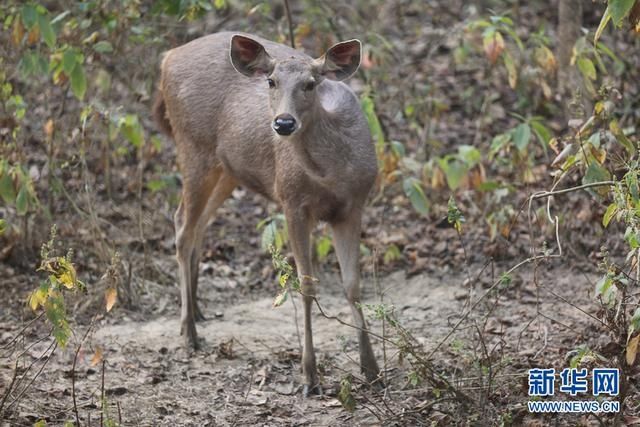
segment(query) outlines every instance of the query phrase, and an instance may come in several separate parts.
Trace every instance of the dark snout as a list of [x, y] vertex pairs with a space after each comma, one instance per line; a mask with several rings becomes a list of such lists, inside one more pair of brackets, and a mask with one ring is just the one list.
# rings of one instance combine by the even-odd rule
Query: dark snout
[[275, 118], [272, 124], [272, 129], [280, 135], [290, 135], [296, 130], [297, 126], [296, 120], [292, 115], [288, 114], [281, 114]]

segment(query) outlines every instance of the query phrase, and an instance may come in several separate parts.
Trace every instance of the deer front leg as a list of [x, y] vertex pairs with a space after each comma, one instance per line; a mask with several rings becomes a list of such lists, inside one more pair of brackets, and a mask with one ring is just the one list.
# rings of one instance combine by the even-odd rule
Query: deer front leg
[[344, 290], [351, 309], [354, 323], [358, 328], [359, 347], [361, 371], [371, 383], [379, 384], [379, 370], [370, 341], [366, 323], [360, 305], [360, 288], [359, 283], [360, 279], [359, 258], [361, 219], [361, 211], [354, 211], [344, 222], [332, 224], [334, 246], [340, 267]]
[[[221, 169], [211, 168], [210, 164], [200, 163], [185, 176], [180, 205], [175, 215], [176, 241], [176, 256], [179, 268], [179, 278], [181, 293], [181, 333], [184, 337], [186, 345], [194, 349], [198, 349], [199, 345], [195, 326], [196, 300], [194, 285], [194, 273], [198, 267], [197, 262], [199, 258], [197, 251], [200, 225], [211, 195], [221, 174]], [[193, 173], [200, 170], [200, 174]], [[197, 272], [195, 279], [197, 281]]]
[[311, 393], [322, 394], [322, 389], [318, 378], [312, 334], [312, 321], [311, 316], [312, 306], [315, 296], [314, 282], [312, 276], [310, 234], [312, 225], [309, 217], [300, 210], [285, 211], [288, 227], [289, 236], [294, 255], [298, 276], [300, 281], [304, 312], [304, 344], [302, 358], [302, 366], [305, 379], [303, 394], [306, 398]]

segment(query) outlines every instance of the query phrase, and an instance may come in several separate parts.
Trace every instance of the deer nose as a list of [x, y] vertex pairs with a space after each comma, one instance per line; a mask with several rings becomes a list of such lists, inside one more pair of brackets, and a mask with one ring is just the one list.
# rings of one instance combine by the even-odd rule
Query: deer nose
[[274, 131], [281, 135], [289, 135], [293, 133], [296, 129], [296, 121], [294, 117], [289, 114], [282, 114], [277, 116], [273, 122], [272, 127]]

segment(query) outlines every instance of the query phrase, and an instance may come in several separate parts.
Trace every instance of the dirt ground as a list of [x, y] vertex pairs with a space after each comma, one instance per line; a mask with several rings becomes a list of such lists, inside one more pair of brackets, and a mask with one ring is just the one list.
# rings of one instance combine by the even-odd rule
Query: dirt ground
[[[163, 294], [148, 312], [119, 309], [96, 321], [94, 331], [79, 353], [75, 376], [76, 399], [81, 421], [98, 425], [101, 390], [104, 386], [108, 416], [124, 425], [430, 425], [500, 423], [493, 408], [500, 407], [518, 424], [539, 425], [550, 420], [532, 418], [526, 411], [526, 370], [532, 367], [565, 367], [575, 345], [588, 342], [598, 349], [608, 342], [585, 312], [593, 314], [596, 307], [591, 297], [595, 276], [557, 264], [540, 265], [534, 278], [533, 267], [513, 276], [512, 284], [488, 296], [432, 358], [434, 366], [449, 377], [452, 385], [477, 399], [486, 392], [487, 410], [464, 420], [449, 412], [450, 405], [439, 405], [427, 383], [412, 387], [407, 380], [411, 367], [399, 360], [397, 349], [386, 347], [386, 372], [388, 387], [384, 393], [375, 392], [354, 381], [355, 411], [346, 411], [337, 398], [341, 380], [348, 373], [358, 378], [357, 343], [352, 329], [314, 311], [314, 337], [325, 394], [321, 397], [301, 398], [300, 355], [294, 305], [289, 301], [280, 308], [272, 309], [273, 293], [266, 285], [243, 295], [242, 280], [224, 275], [224, 262], [205, 262], [200, 281], [203, 308], [208, 320], [197, 326], [205, 345], [195, 354], [184, 349], [179, 335], [177, 286], [149, 285], [151, 294]], [[475, 302], [493, 282], [491, 268], [474, 263], [468, 267], [473, 284], [470, 288], [466, 273], [447, 265], [408, 278], [402, 270], [378, 279], [385, 303], [394, 305], [399, 322], [411, 332], [426, 353], [437, 347], [468, 307], [469, 298]], [[6, 425], [31, 425], [43, 416], [49, 426], [73, 419], [71, 368], [76, 348], [71, 346], [55, 354], [30, 391], [11, 409]], [[319, 300], [326, 314], [349, 321], [350, 317], [335, 271], [324, 271], [319, 289]], [[484, 358], [482, 347], [494, 371], [490, 386], [473, 361]], [[364, 301], [372, 303], [378, 301], [371, 274], [364, 274]], [[15, 334], [20, 325], [4, 318], [0, 326], [3, 345]], [[27, 359], [40, 357], [50, 343], [44, 341], [28, 349]], [[379, 361], [383, 364], [382, 343], [373, 340]], [[101, 363], [91, 359], [99, 347], [104, 363], [104, 380]], [[2, 365], [3, 382], [9, 381], [10, 366]], [[372, 331], [381, 333], [381, 322], [372, 321]], [[577, 416], [566, 421], [568, 426], [580, 421]], [[86, 325], [76, 325], [78, 331], [86, 330]], [[173, 260], [166, 259], [168, 270]]]
[[[506, 185], [515, 182], [512, 194], [493, 200], [491, 194], [460, 189], [454, 195], [467, 220], [461, 239], [445, 220], [450, 192], [444, 188], [429, 194], [430, 214], [418, 215], [403, 194], [401, 181], [373, 196], [364, 216], [362, 243], [367, 249], [361, 260], [364, 303], [393, 305], [399, 324], [412, 335], [412, 349], [429, 363], [418, 366], [407, 349], [373, 338], [373, 345], [388, 386], [382, 391], [369, 389], [359, 375], [355, 330], [313, 310], [314, 343], [324, 389], [323, 397], [302, 398], [299, 337], [295, 314], [301, 319], [301, 303], [271, 307], [279, 288], [269, 257], [260, 247], [260, 232], [254, 226], [278, 210], [239, 188], [225, 205], [207, 235], [200, 272], [201, 307], [208, 320], [197, 326], [204, 347], [196, 353], [184, 350], [179, 332], [179, 298], [172, 218], [180, 188], [172, 141], [160, 138], [160, 149], [149, 149], [140, 163], [133, 152], [114, 163], [108, 190], [101, 156], [102, 126], [89, 133], [86, 166], [76, 158], [76, 145], [69, 145], [61, 159], [72, 165], [55, 176], [71, 194], [50, 195], [39, 181], [43, 202], [51, 204], [61, 253], [72, 247], [79, 277], [87, 283], [88, 295], [69, 295], [68, 308], [74, 334], [68, 346], [49, 357], [48, 327], [26, 307], [25, 299], [43, 277], [38, 271], [38, 246], [46, 240], [50, 222], [43, 226], [38, 215], [25, 220], [30, 248], [12, 247], [11, 255], [0, 247], [0, 396], [13, 379], [15, 357], [21, 354], [16, 378], [26, 378], [5, 403], [5, 416], [0, 426], [33, 426], [39, 419], [55, 427], [78, 418], [83, 425], [164, 426], [469, 425], [478, 426], [611, 425], [612, 417], [583, 415], [533, 416], [527, 411], [527, 370], [534, 367], [564, 369], [575, 355], [587, 353], [586, 366], [605, 364], [595, 353], [611, 359], [622, 351], [600, 322], [594, 291], [601, 245], [606, 244], [612, 258], [624, 258], [623, 229], [612, 223], [605, 234], [600, 222], [606, 206], [585, 193], [557, 197], [551, 207], [561, 218], [560, 236], [565, 251], [562, 258], [526, 265], [511, 274], [510, 281], [495, 285], [501, 274], [531, 255], [531, 245], [555, 249], [553, 228], [542, 219], [527, 223], [527, 211], [508, 216], [509, 234], [490, 237], [486, 218], [493, 208], [511, 204], [517, 212], [532, 192], [550, 188], [548, 158], [535, 169], [536, 182], [520, 183], [487, 167], [487, 178]], [[485, 145], [516, 122], [509, 114], [520, 100], [499, 76], [490, 75], [482, 55], [461, 66], [454, 66], [453, 51], [463, 45], [464, 19], [478, 18], [462, 1], [409, 2], [394, 15], [382, 7], [375, 19], [363, 14], [355, 27], [353, 13], [335, 14], [339, 26], [359, 35], [372, 25], [380, 26], [394, 53], [373, 71], [378, 113], [388, 139], [404, 142], [413, 156], [423, 140], [400, 114], [421, 93], [443, 102], [442, 116], [433, 123], [431, 155], [455, 152], [459, 144]], [[109, 105], [115, 109], [125, 105], [137, 113], [150, 136], [158, 134], [149, 114], [159, 56], [141, 44], [123, 58], [112, 58], [116, 75]], [[341, 290], [335, 256], [320, 264], [318, 299], [326, 314], [350, 322], [350, 311]], [[274, 24], [266, 20], [258, 29], [237, 11], [208, 24], [179, 32], [170, 27], [164, 49], [215, 29], [239, 29], [268, 35]], [[42, 121], [27, 124], [32, 136], [24, 146], [32, 167], [44, 173], [47, 162], [41, 128], [49, 114], [41, 107], [35, 113]], [[110, 313], [104, 313], [105, 270], [114, 251], [120, 252], [118, 300]], [[554, 12], [541, 2], [522, 2], [517, 21], [538, 29], [538, 20], [554, 21]], [[632, 374], [625, 424], [634, 426], [639, 410], [636, 369]], [[176, 179], [166, 190], [154, 192], [138, 189], [135, 178], [141, 171], [145, 181], [169, 176]], [[399, 332], [368, 311], [372, 332], [399, 343]], [[350, 377], [355, 407], [351, 412], [338, 399], [341, 382]], [[396, 245], [399, 259], [384, 262], [384, 250]], [[80, 106], [68, 100], [69, 116], [77, 122]], [[149, 89], [134, 100], [131, 82]], [[58, 88], [50, 94], [52, 104], [66, 95]], [[575, 175], [563, 183], [568, 187], [581, 181]], [[360, 92], [364, 83], [355, 78], [350, 83]], [[566, 125], [549, 119], [554, 131]], [[19, 393], [31, 378], [35, 378], [23, 395]], [[28, 102], [41, 103], [35, 91]]]

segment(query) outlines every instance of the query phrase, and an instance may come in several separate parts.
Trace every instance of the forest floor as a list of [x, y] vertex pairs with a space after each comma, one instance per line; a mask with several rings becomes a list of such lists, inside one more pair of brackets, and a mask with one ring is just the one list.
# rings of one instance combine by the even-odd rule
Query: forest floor
[[[429, 157], [455, 152], [461, 144], [479, 146], [485, 156], [481, 177], [510, 189], [501, 196], [464, 186], [450, 192], [442, 177], [439, 189], [426, 187], [431, 208], [427, 215], [417, 214], [405, 196], [400, 179], [373, 193], [363, 221], [363, 303], [392, 305], [400, 326], [412, 335], [410, 350], [427, 361], [421, 364], [404, 348], [371, 339], [388, 387], [384, 391], [370, 390], [360, 378], [355, 330], [313, 310], [314, 343], [325, 394], [302, 399], [299, 337], [293, 303], [271, 308], [279, 287], [270, 257], [262, 250], [256, 224], [277, 212], [277, 207], [237, 188], [207, 232], [200, 271], [200, 305], [208, 320], [197, 325], [204, 347], [198, 352], [185, 351], [179, 332], [180, 305], [172, 218], [179, 192], [174, 145], [167, 138], [138, 152], [126, 146], [123, 154], [104, 153], [104, 126], [88, 122], [86, 158], [80, 156], [78, 146], [80, 104], [58, 86], [44, 91], [31, 90], [25, 100], [33, 106], [33, 121], [25, 124], [24, 150], [43, 205], [49, 208], [50, 219], [38, 214], [25, 219], [19, 239], [9, 234], [0, 238], [0, 396], [13, 379], [15, 356], [24, 350], [17, 372], [29, 379], [43, 367], [23, 396], [13, 392], [5, 403], [3, 426], [31, 426], [41, 419], [54, 426], [77, 418], [85, 425], [193, 425], [532, 425], [608, 425], [613, 418], [602, 415], [533, 415], [528, 412], [527, 370], [533, 367], [563, 369], [582, 351], [590, 354], [582, 363], [601, 362], [590, 350], [611, 359], [622, 351], [601, 323], [594, 291], [604, 243], [613, 260], [624, 259], [623, 229], [612, 223], [605, 234], [600, 221], [607, 206], [588, 193], [572, 193], [554, 198], [551, 208], [562, 220], [558, 236], [564, 251], [562, 257], [527, 263], [499, 283], [501, 274], [544, 248], [557, 255], [556, 236], [539, 200], [530, 213], [523, 209], [530, 194], [550, 188], [551, 154], [536, 156], [529, 181], [522, 182], [518, 165], [503, 171], [497, 159], [485, 159], [493, 137], [519, 123], [510, 114], [523, 100], [508, 86], [505, 75], [491, 74], [483, 55], [475, 54], [459, 66], [453, 61], [455, 47], [468, 46], [466, 22], [479, 17], [477, 7], [456, 1], [408, 2], [395, 14], [382, 8], [334, 14], [343, 37], [379, 31], [387, 40], [389, 52], [372, 66], [370, 83], [357, 76], [349, 82], [359, 94], [368, 83], [376, 94], [376, 107], [387, 141], [401, 141], [413, 161], [424, 144]], [[133, 44], [127, 54], [103, 59], [114, 78], [105, 103], [108, 111], [136, 111], [147, 134], [158, 136], [149, 114], [160, 51], [216, 29], [240, 29], [268, 36], [276, 31], [273, 21], [248, 19], [244, 10], [235, 10], [208, 25], [170, 25], [157, 45]], [[46, 322], [36, 322], [25, 301], [41, 280], [37, 247], [46, 241], [50, 223], [58, 224], [56, 250], [62, 254], [72, 248], [79, 277], [87, 284], [88, 294], [68, 295], [67, 306], [74, 334], [67, 347], [47, 357], [51, 343]], [[319, 263], [318, 300], [326, 314], [350, 322], [351, 314], [339, 283], [335, 255]], [[51, 113], [44, 105], [56, 106], [69, 133], [58, 136], [60, 169], [51, 173], [57, 191], [47, 187], [47, 143], [41, 130]], [[523, 2], [513, 20], [523, 24], [520, 32], [531, 32], [556, 19], [554, 10], [541, 2]], [[105, 272], [117, 251], [118, 300], [109, 314], [104, 312]], [[567, 125], [545, 103], [536, 88], [530, 114], [547, 114], [549, 126], [558, 135]], [[467, 219], [460, 236], [446, 221], [447, 201], [452, 194]], [[371, 331], [398, 343], [402, 332], [369, 316]], [[341, 382], [351, 377], [355, 410], [345, 410], [338, 398]], [[515, 207], [497, 232], [491, 233], [487, 218], [507, 205]], [[632, 388], [625, 423], [636, 423], [638, 391]], [[143, 185], [165, 177], [176, 178], [165, 189], [153, 191]], [[408, 107], [423, 109], [424, 121], [409, 120]], [[602, 13], [594, 7], [585, 24], [595, 28]], [[562, 182], [567, 188], [581, 181], [576, 174]], [[314, 49], [327, 40], [309, 38]], [[397, 248], [396, 256], [384, 257], [391, 246]], [[0, 207], [0, 218], [14, 211]], [[29, 376], [23, 369], [33, 363]], [[301, 322], [300, 300], [296, 310]]]
[[[432, 252], [423, 251], [425, 267], [417, 274], [406, 267], [379, 273], [376, 285], [371, 268], [363, 267], [363, 302], [373, 304], [382, 301], [393, 306], [399, 323], [412, 334], [424, 355], [435, 349], [431, 362], [435, 371], [444, 374], [452, 385], [469, 397], [472, 409], [462, 409], [462, 404], [434, 398], [434, 388], [428, 384], [410, 385], [408, 379], [413, 369], [408, 360], [400, 360], [398, 348], [373, 340], [378, 362], [385, 367], [388, 389], [383, 393], [371, 391], [359, 381], [357, 342], [354, 330], [313, 310], [314, 339], [325, 396], [301, 398], [300, 351], [294, 305], [289, 301], [279, 308], [271, 307], [278, 288], [269, 266], [269, 258], [260, 254], [256, 239], [238, 239], [258, 232], [244, 229], [232, 211], [256, 212], [261, 202], [241, 194], [222, 209], [223, 213], [209, 231], [199, 286], [203, 311], [208, 320], [197, 326], [204, 347], [196, 353], [185, 350], [179, 332], [179, 290], [170, 276], [177, 266], [170, 253], [153, 252], [154, 268], [166, 272], [165, 280], [139, 282], [137, 302], [129, 307], [117, 305], [110, 314], [97, 316], [92, 331], [79, 353], [74, 376], [71, 369], [78, 344], [91, 319], [79, 314], [73, 346], [57, 351], [30, 390], [11, 408], [9, 425], [31, 425], [45, 414], [48, 425], [57, 425], [73, 417], [72, 375], [80, 419], [84, 422], [98, 424], [102, 388], [105, 394], [108, 414], [123, 425], [395, 425], [499, 423], [503, 420], [530, 425], [546, 424], [543, 418], [527, 414], [527, 369], [535, 367], [564, 368], [580, 344], [602, 350], [610, 341], [589, 314], [597, 316], [593, 291], [596, 278], [585, 265], [550, 262], [526, 266], [512, 274], [510, 284], [496, 288], [468, 315], [457, 330], [441, 345], [468, 307], [485, 293], [510, 263], [477, 262], [483, 249], [475, 243], [466, 248], [472, 261], [466, 264], [456, 232], [449, 228], [427, 227]], [[0, 346], [10, 342], [30, 317], [24, 301], [36, 277], [16, 274], [8, 280], [7, 297], [0, 302]], [[325, 313], [350, 323], [350, 312], [339, 283], [335, 260], [330, 258], [321, 269], [318, 299]], [[337, 397], [342, 378], [352, 375], [357, 409], [345, 411]], [[30, 347], [26, 354], [31, 361], [41, 358], [50, 343], [45, 340]], [[383, 332], [381, 322], [371, 318], [372, 332], [392, 338], [396, 337], [388, 324]], [[26, 330], [25, 339], [31, 342], [46, 332], [41, 326]], [[12, 367], [4, 365], [0, 381], [7, 385]], [[574, 425], [578, 416], [566, 418], [566, 425]], [[171, 239], [172, 230], [167, 227], [166, 238]], [[220, 228], [228, 231], [220, 238]]]

